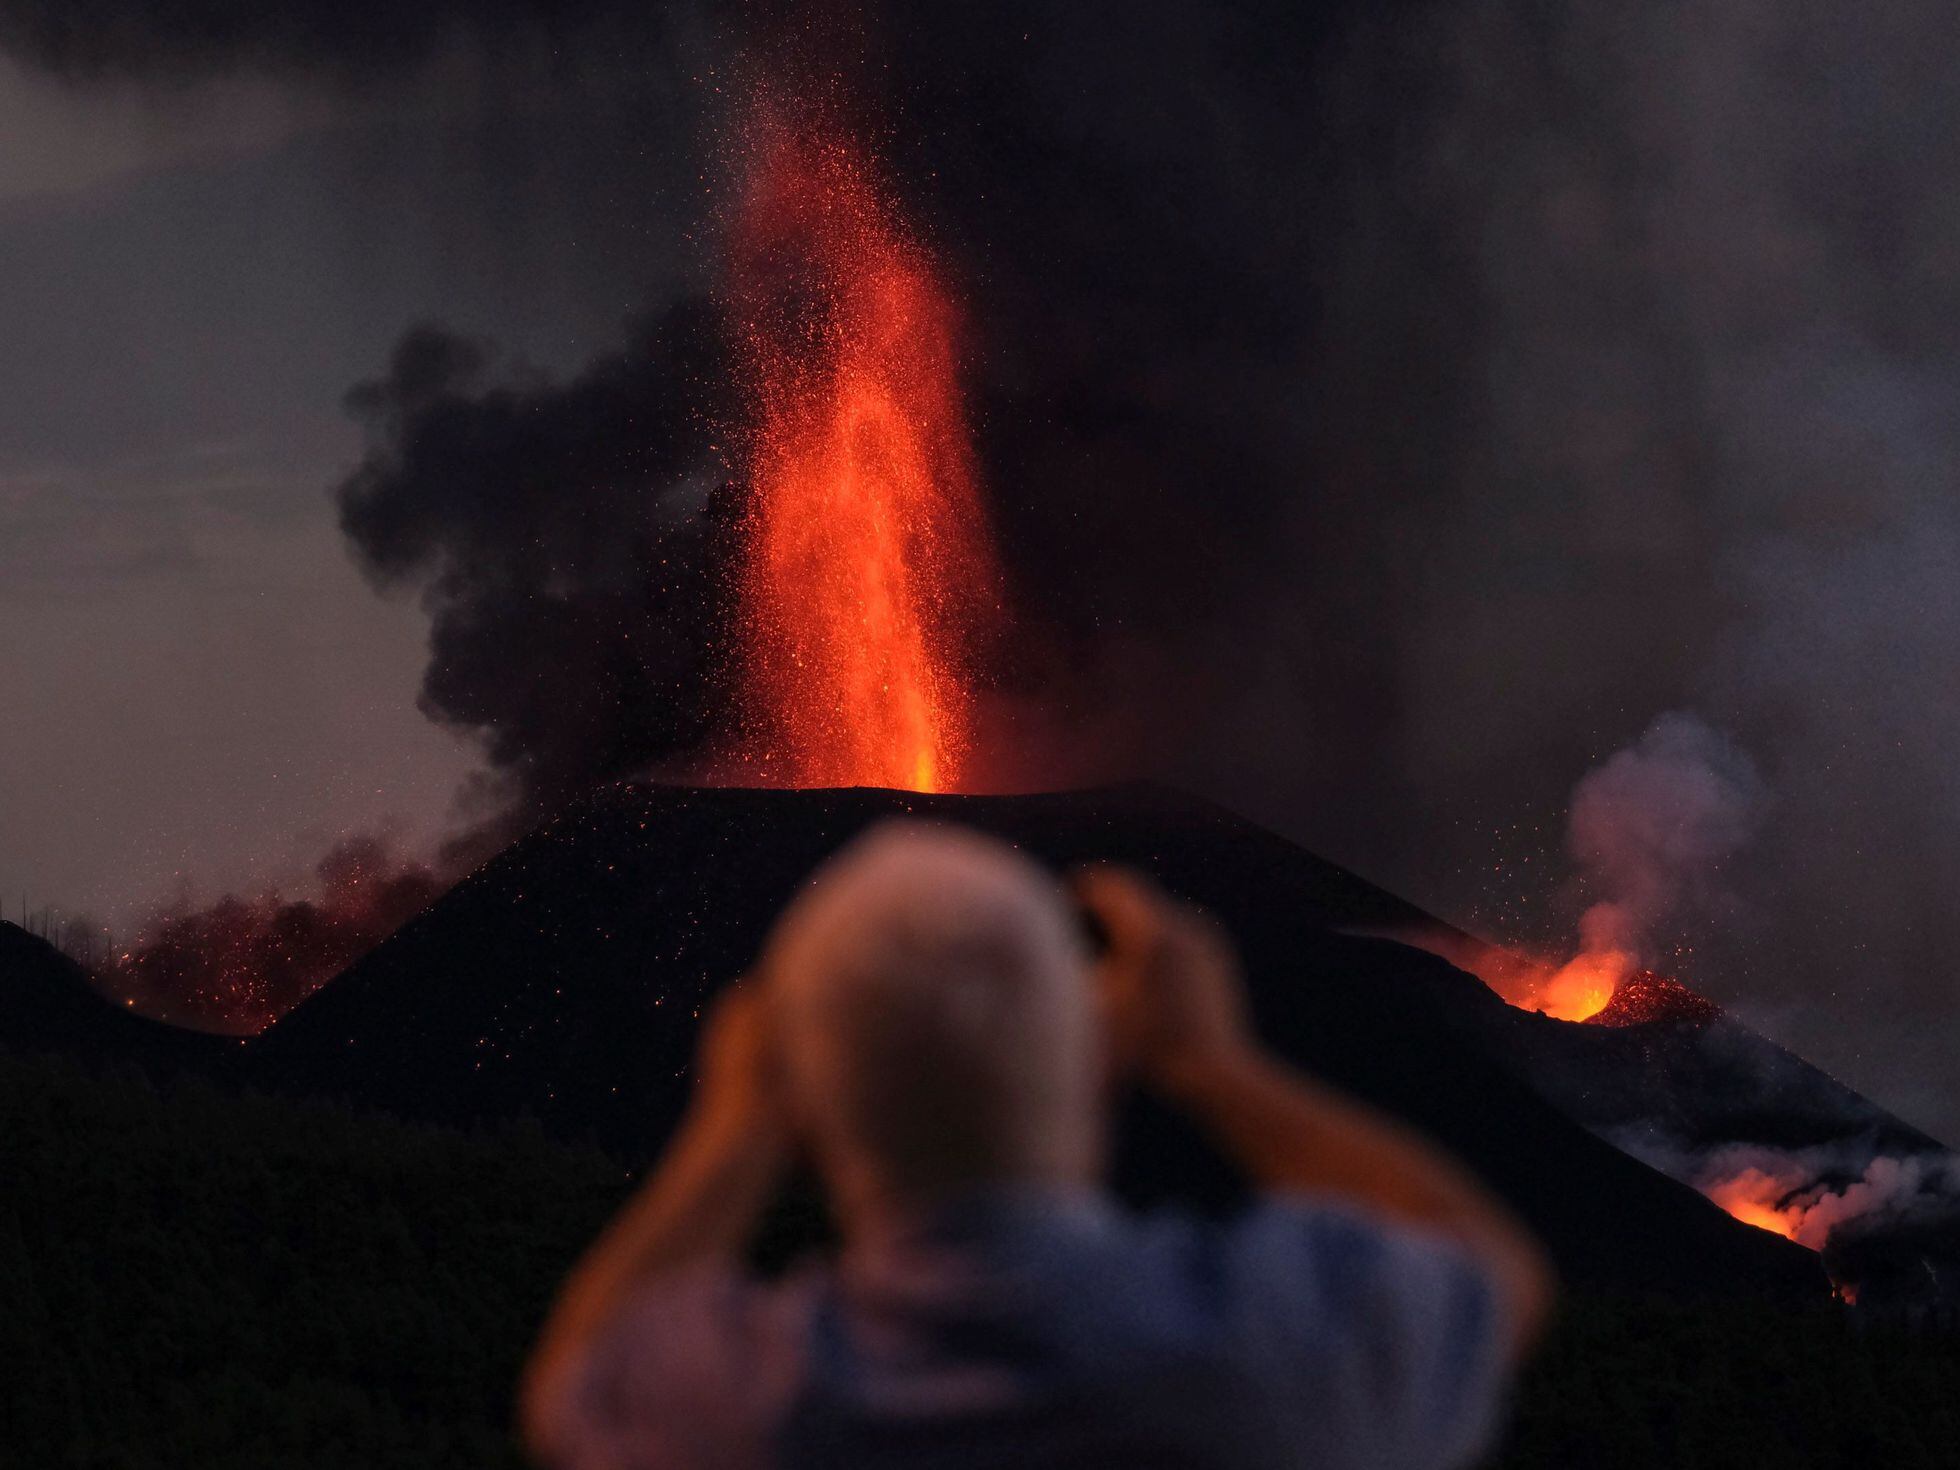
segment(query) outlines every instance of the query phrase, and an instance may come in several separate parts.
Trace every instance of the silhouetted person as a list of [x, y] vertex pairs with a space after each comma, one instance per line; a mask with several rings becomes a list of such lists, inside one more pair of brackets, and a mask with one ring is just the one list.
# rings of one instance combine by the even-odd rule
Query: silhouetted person
[[[870, 834], [829, 863], [780, 919], [756, 976], [732, 990], [708, 1018], [694, 1103], [654, 1175], [571, 1276], [527, 1374], [523, 1425], [539, 1459], [564, 1470], [670, 1467], [1013, 1467], [1453, 1467], [1486, 1447], [1516, 1357], [1538, 1329], [1551, 1288], [1538, 1248], [1495, 1200], [1433, 1147], [1265, 1053], [1250, 1031], [1231, 946], [1208, 921], [1133, 874], [1101, 869], [1078, 879], [1075, 897], [1107, 931], [1107, 955], [1092, 961], [1068, 893], [1010, 848], [964, 832], [899, 824]], [[1231, 1223], [1125, 1213], [1102, 1189], [1107, 1080], [1114, 1073], [1187, 1111], [1260, 1186], [1259, 1201]], [[766, 1284], [744, 1273], [743, 1250], [797, 1147], [810, 1150], [844, 1236], [839, 1258]]]

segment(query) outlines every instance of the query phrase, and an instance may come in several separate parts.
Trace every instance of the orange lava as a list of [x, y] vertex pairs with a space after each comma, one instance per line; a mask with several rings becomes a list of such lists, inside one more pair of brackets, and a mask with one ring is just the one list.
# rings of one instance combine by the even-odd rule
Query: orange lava
[[1400, 933], [1397, 937], [1438, 955], [1473, 974], [1510, 1005], [1568, 1021], [1587, 1021], [1600, 1013], [1612, 1001], [1619, 986], [1636, 967], [1633, 955], [1614, 949], [1584, 951], [1562, 964], [1451, 933]]
[[1589, 1020], [1606, 1007], [1633, 965], [1632, 957], [1616, 950], [1597, 953], [1582, 953], [1545, 977], [1537, 992], [1534, 1007], [1555, 1018], [1573, 1021]]
[[1752, 1168], [1705, 1186], [1707, 1197], [1739, 1221], [1796, 1240], [1803, 1217], [1800, 1209], [1783, 1206], [1780, 1202], [1788, 1192], [1786, 1184], [1760, 1170]]
[[730, 297], [749, 374], [752, 418], [745, 448], [749, 495], [738, 575], [744, 776], [760, 784], [958, 789], [972, 740], [971, 662], [981, 631], [999, 615], [999, 579], [959, 379], [957, 312], [933, 260], [895, 208], [868, 153], [835, 132], [765, 114], [747, 130], [749, 168], [736, 212]]

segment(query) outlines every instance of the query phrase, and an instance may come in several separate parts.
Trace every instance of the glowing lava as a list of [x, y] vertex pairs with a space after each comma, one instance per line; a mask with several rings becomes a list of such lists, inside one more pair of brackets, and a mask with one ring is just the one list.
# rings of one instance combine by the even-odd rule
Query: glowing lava
[[1786, 1185], [1753, 1167], [1731, 1177], [1709, 1183], [1704, 1190], [1708, 1198], [1742, 1223], [1773, 1232], [1793, 1240], [1798, 1238], [1803, 1212], [1783, 1204], [1790, 1192]]
[[739, 580], [744, 747], [737, 762], [751, 781], [800, 786], [876, 785], [929, 791], [958, 788], [972, 737], [971, 661], [981, 631], [999, 615], [998, 577], [959, 380], [956, 309], [933, 261], [895, 209], [868, 154], [836, 134], [764, 115], [748, 132], [750, 167], [737, 209], [731, 297], [750, 380], [753, 419], [745, 448], [749, 496]]
[[1475, 976], [1510, 1005], [1568, 1021], [1588, 1021], [1605, 1010], [1636, 965], [1634, 955], [1615, 949], [1587, 949], [1565, 962], [1548, 961], [1522, 951], [1492, 945], [1439, 926], [1434, 929], [1395, 931], [1389, 936], [1435, 954]]
[[1616, 951], [1582, 953], [1544, 977], [1535, 999], [1535, 1008], [1555, 1018], [1576, 1021], [1589, 1020], [1605, 1009], [1632, 966], [1632, 956]]

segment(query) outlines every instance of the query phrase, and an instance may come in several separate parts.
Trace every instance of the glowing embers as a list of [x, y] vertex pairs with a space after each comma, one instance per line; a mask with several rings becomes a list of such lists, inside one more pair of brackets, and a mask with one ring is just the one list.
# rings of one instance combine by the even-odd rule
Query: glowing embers
[[972, 735], [971, 661], [979, 633], [999, 614], [998, 573], [979, 491], [958, 374], [955, 307], [926, 252], [903, 224], [864, 153], [839, 138], [792, 127], [767, 112], [748, 131], [750, 167], [738, 207], [730, 294], [751, 393], [752, 421], [745, 449], [749, 496], [738, 576], [743, 739], [736, 763], [747, 781], [798, 786], [873, 785], [937, 791], [958, 788]]
[[183, 903], [154, 916], [140, 939], [114, 957], [97, 977], [104, 989], [131, 1008], [176, 1023], [231, 1033], [255, 1033], [267, 1027], [432, 902], [446, 886], [429, 866], [397, 856], [384, 839], [354, 836], [339, 843], [316, 865], [313, 895], [299, 899], [268, 890], [253, 896], [228, 895], [202, 908]]
[[1589, 1018], [1593, 1024], [1605, 1026], [1634, 1026], [1666, 1022], [1697, 1026], [1707, 1025], [1722, 1017], [1721, 1007], [1675, 979], [1642, 969], [1621, 982], [1607, 1005]]
[[1562, 964], [1451, 933], [1439, 932], [1397, 936], [1444, 958], [1473, 974], [1510, 1005], [1570, 1021], [1588, 1021], [1605, 1010], [1634, 966], [1632, 955], [1612, 950], [1585, 951]]

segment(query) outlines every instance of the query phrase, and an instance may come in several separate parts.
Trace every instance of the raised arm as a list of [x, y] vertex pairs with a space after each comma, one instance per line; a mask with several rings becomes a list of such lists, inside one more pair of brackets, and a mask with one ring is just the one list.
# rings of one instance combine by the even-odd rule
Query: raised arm
[[1078, 878], [1079, 897], [1105, 928], [1110, 944], [1099, 975], [1113, 1053], [1120, 1067], [1197, 1119], [1233, 1160], [1264, 1188], [1341, 1194], [1368, 1209], [1451, 1237], [1482, 1260], [1505, 1299], [1514, 1355], [1534, 1341], [1549, 1308], [1554, 1282], [1542, 1250], [1506, 1207], [1454, 1160], [1406, 1127], [1304, 1075], [1264, 1049], [1252, 1032], [1232, 944], [1206, 915], [1170, 899], [1145, 878], [1116, 869], [1095, 869]]
[[570, 1273], [546, 1324], [525, 1375], [522, 1414], [527, 1435], [536, 1443], [543, 1407], [555, 1399], [560, 1376], [572, 1369], [593, 1336], [604, 1328], [637, 1284], [651, 1276], [706, 1260], [720, 1260], [735, 1268], [790, 1160], [790, 1141], [777, 1086], [767, 990], [759, 981], [746, 981], [726, 994], [707, 1018], [699, 1046], [699, 1077], [689, 1109], [653, 1174]]

